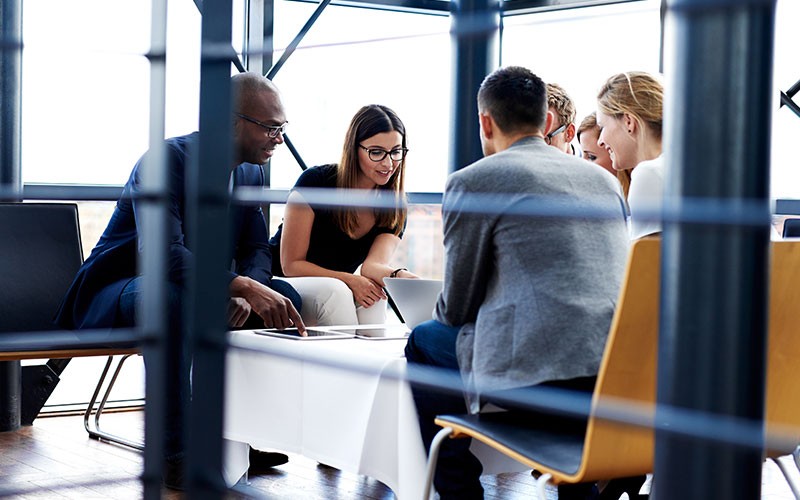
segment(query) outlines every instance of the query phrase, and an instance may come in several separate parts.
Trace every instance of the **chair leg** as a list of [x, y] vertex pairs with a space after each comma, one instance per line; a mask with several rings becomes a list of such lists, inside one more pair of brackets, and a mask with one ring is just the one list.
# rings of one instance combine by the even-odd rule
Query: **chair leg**
[[141, 443], [132, 441], [110, 433], [102, 431], [100, 427], [100, 419], [111, 392], [124, 363], [132, 354], [121, 357], [105, 392], [95, 413], [94, 426], [94, 430], [89, 426], [89, 420], [93, 412], [98, 396], [106, 378], [114, 356], [109, 357], [84, 415], [84, 427], [91, 438], [96, 439], [101, 439], [133, 448], [139, 450], [143, 450], [145, 446]]
[[432, 442], [429, 453], [425, 484], [422, 500], [430, 500], [432, 486], [437, 464], [439, 451], [444, 440], [450, 437], [453, 432], [453, 429], [449, 427], [445, 427], [437, 433]]
[[[778, 467], [784, 476], [792, 492], [796, 499], [800, 499], [800, 488], [796, 483], [791, 471], [789, 469], [787, 465], [777, 458], [772, 458], [773, 461]], [[797, 457], [798, 449], [796, 449], [794, 453], [795, 457]]]
[[796, 447], [793, 453], [793, 456], [795, 464], [798, 469], [799, 472], [800, 470], [800, 446], [799, 446], [797, 447]]
[[548, 473], [545, 473], [540, 475], [536, 482], [537, 488], [537, 496], [539, 500], [548, 500], [547, 495], [547, 485], [549, 481], [552, 477], [552, 475]]

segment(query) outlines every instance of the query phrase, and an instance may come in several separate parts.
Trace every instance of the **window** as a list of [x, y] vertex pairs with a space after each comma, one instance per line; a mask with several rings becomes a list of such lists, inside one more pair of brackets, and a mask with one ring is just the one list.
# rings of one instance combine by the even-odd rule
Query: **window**
[[[443, 191], [447, 171], [450, 107], [450, 54], [449, 21], [447, 17], [328, 6], [308, 33], [300, 46], [274, 78], [282, 92], [290, 123], [289, 136], [308, 166], [338, 162], [349, 122], [359, 108], [367, 104], [384, 104], [395, 110], [406, 126], [409, 151], [407, 159], [406, 189], [410, 191]], [[275, 47], [282, 48], [288, 44], [316, 6], [300, 2], [278, 1], [275, 8]], [[286, 148], [278, 148], [272, 164], [272, 186], [286, 188], [293, 185], [301, 170]]]

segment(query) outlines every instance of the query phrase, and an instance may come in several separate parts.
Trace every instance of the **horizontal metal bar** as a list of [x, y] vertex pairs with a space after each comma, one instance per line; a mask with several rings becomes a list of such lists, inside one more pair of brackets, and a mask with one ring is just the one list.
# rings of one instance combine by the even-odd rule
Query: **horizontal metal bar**
[[137, 346], [142, 343], [143, 339], [140, 331], [133, 329], [121, 329], [114, 329], [112, 334], [111, 329], [83, 330], [77, 334], [71, 331], [60, 330], [27, 332], [6, 332], [0, 333], [0, 352], [22, 352], [52, 350], [115, 348], [123, 349]]
[[504, 0], [501, 5], [501, 12], [503, 16], [521, 15], [553, 11], [567, 10], [579, 8], [583, 8], [644, 1], [645, 0]]
[[775, 207], [774, 211], [776, 215], [800, 215], [800, 199], [777, 199], [775, 202]]
[[[747, 201], [705, 198], [701, 199], [685, 199], [681, 208], [643, 207], [639, 214], [642, 220], [654, 220], [668, 222], [687, 222], [705, 224], [758, 226], [771, 223], [771, 214], [767, 205], [757, 200], [752, 202]], [[460, 208], [476, 213], [509, 213], [545, 217], [587, 217], [599, 219], [618, 216], [605, 209], [600, 210], [588, 199], [578, 205], [572, 197], [548, 196], [532, 197], [510, 210], [505, 195], [483, 195], [475, 193], [469, 197], [470, 201]], [[313, 206], [393, 208], [395, 202], [392, 195], [386, 194], [376, 197], [374, 193], [357, 190], [303, 189], [304, 199]], [[33, 186], [25, 185], [25, 200], [85, 200], [116, 201], [122, 188], [111, 186], [42, 185]], [[267, 189], [245, 186], [236, 188], [232, 195], [233, 202], [241, 204], [285, 203], [291, 190], [285, 189]], [[411, 204], [441, 204], [442, 193], [407, 193]], [[151, 194], [140, 198], [155, 199], [159, 195]], [[0, 198], [11, 192], [0, 189]]]
[[[45, 184], [24, 184], [22, 198], [29, 201], [40, 200], [85, 201], [117, 201], [123, 193], [123, 186], [99, 185]], [[442, 196], [441, 192], [407, 192], [411, 204], [440, 204]], [[285, 203], [289, 190], [281, 189], [272, 189], [268, 191], [276, 193], [273, 203]], [[16, 191], [0, 187], [0, 199], [18, 199], [20, 194]], [[260, 192], [265, 190], [259, 188], [254, 188]], [[152, 198], [155, 196], [148, 196], [145, 198]]]
[[[450, 2], [443, 0], [334, 0], [330, 4], [336, 6], [361, 8], [398, 12], [445, 16], [449, 15]], [[305, 3], [319, 3], [314, 0], [288, 0]]]
[[[60, 184], [26, 184], [23, 187], [23, 198], [29, 200], [64, 200], [87, 201], [115, 201], [119, 199], [123, 191], [123, 186], [101, 185], [82, 185]], [[0, 196], [5, 197], [5, 193], [0, 190]]]

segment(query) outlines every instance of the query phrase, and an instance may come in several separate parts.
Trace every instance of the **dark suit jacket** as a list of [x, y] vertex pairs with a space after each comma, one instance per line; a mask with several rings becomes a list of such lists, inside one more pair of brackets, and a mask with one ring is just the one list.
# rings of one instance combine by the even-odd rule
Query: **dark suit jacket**
[[[63, 301], [54, 321], [62, 327], [69, 329], [119, 327], [115, 322], [120, 294], [129, 281], [138, 275], [137, 264], [138, 253], [142, 246], [137, 222], [141, 203], [133, 198], [141, 193], [140, 174], [142, 158], [135, 166], [112, 216], [101, 238], [78, 272]], [[179, 284], [183, 283], [192, 253], [187, 245], [191, 228], [187, 227], [185, 213], [185, 172], [188, 161], [196, 149], [199, 135], [195, 133], [167, 140], [169, 183], [169, 246], [168, 269], [170, 281]], [[260, 206], [236, 206], [231, 208], [231, 231], [236, 272], [229, 272], [229, 281], [238, 275], [248, 276], [268, 286], [272, 276], [267, 227]], [[241, 164], [235, 168], [233, 175], [234, 185], [264, 186], [265, 182], [263, 169], [259, 165]]]

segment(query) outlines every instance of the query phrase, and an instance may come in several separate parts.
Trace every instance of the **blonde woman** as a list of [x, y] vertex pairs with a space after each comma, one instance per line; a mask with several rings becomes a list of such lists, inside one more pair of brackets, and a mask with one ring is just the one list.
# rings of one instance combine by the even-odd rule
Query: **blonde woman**
[[[385, 321], [386, 303], [383, 279], [387, 277], [416, 278], [409, 270], [391, 268], [388, 263], [399, 243], [405, 226], [407, 215], [404, 188], [405, 157], [407, 152], [405, 127], [394, 111], [383, 105], [369, 105], [360, 109], [353, 118], [347, 132], [340, 163], [310, 168], [301, 175], [288, 199], [283, 224], [270, 242], [274, 255], [278, 252], [280, 258], [273, 257], [273, 271], [276, 276], [285, 276], [300, 294], [303, 302], [301, 314], [307, 325], [334, 325], [380, 323]], [[303, 197], [303, 188], [356, 189], [391, 193], [396, 201], [394, 209], [382, 209], [314, 206]], [[360, 265], [360, 274], [354, 274]]]
[[656, 77], [643, 72], [628, 72], [615, 75], [608, 79], [598, 94], [597, 122], [601, 129], [598, 145], [606, 149], [611, 157], [613, 168], [618, 171], [632, 170], [628, 198], [631, 216], [630, 225], [630, 235], [633, 240], [662, 231], [661, 222], [650, 217], [642, 217], [642, 212], [657, 209], [662, 205], [664, 169], [662, 154], [663, 87]]
[[617, 178], [621, 185], [626, 199], [627, 199], [630, 184], [631, 170], [624, 170], [618, 171], [613, 168], [610, 156], [606, 149], [598, 145], [598, 141], [601, 130], [597, 123], [595, 111], [584, 118], [578, 127], [577, 136], [583, 154], [583, 158], [600, 166]]

